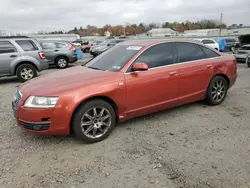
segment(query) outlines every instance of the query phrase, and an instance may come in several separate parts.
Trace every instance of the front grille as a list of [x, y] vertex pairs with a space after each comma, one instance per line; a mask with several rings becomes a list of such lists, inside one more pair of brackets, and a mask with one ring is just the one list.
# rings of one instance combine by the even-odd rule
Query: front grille
[[31, 130], [39, 131], [48, 130], [50, 126], [50, 122], [28, 122], [21, 120], [20, 121], [20, 125], [24, 127], [23, 128]]
[[239, 62], [245, 62], [246, 60], [246, 58], [240, 58], [236, 57], [236, 60]]

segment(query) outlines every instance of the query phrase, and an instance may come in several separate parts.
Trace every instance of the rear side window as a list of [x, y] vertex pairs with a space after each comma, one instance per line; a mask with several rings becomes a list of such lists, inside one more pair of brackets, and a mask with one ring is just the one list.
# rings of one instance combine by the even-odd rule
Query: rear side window
[[197, 44], [187, 43], [181, 42], [179, 43], [175, 43], [177, 52], [178, 54], [178, 61], [179, 63], [184, 62], [192, 61], [196, 60], [203, 59], [207, 58], [205, 53], [201, 50]]
[[159, 67], [161, 66], [170, 65], [174, 63], [174, 52], [173, 43], [166, 43], [164, 44], [160, 44], [151, 47], [145, 51], [137, 58], [135, 62], [142, 62], [147, 64], [149, 68]]
[[10, 42], [6, 41], [0, 41], [0, 54], [11, 53], [18, 51], [16, 49]]
[[58, 48], [65, 48], [69, 45], [66, 43], [55, 43], [57, 49]]
[[207, 58], [211, 58], [220, 56], [220, 55], [213, 51], [203, 46], [200, 46], [200, 47], [204, 52], [206, 54]]
[[40, 44], [43, 49], [55, 49], [56, 47], [56, 45], [52, 42], [41, 42]]
[[35, 43], [31, 40], [16, 40], [16, 43], [25, 51], [34, 51], [39, 50]]
[[211, 44], [216, 43], [212, 40], [202, 40], [202, 43], [205, 44]]

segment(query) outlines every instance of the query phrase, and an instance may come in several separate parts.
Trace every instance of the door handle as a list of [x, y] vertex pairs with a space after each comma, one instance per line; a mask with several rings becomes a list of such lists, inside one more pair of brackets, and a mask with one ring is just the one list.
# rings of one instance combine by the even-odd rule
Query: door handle
[[11, 58], [17, 57], [17, 55], [10, 55]]
[[212, 65], [207, 65], [207, 69], [208, 67], [209, 69], [213, 67]]
[[58, 52], [60, 50], [55, 50], [53, 51]]
[[171, 76], [175, 76], [177, 73], [177, 71], [172, 71], [174, 72], [169, 72], [170, 77]]

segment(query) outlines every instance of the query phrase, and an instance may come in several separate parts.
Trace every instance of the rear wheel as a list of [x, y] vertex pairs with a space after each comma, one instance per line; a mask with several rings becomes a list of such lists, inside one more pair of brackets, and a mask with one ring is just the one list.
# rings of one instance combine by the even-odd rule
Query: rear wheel
[[23, 64], [19, 66], [16, 71], [16, 74], [18, 78], [21, 82], [24, 82], [29, 80], [35, 77], [37, 77], [37, 73], [36, 69], [33, 65], [27, 64]]
[[57, 58], [56, 58], [55, 62], [58, 68], [63, 69], [68, 67], [69, 61], [67, 58], [63, 57], [59, 57]]
[[210, 105], [218, 105], [222, 103], [225, 99], [226, 95], [227, 95], [228, 85], [227, 81], [221, 76], [215, 76], [211, 81], [207, 90], [206, 97], [206, 102]]
[[86, 48], [85, 51], [85, 53], [89, 53], [90, 49], [89, 51], [89, 48]]
[[99, 100], [92, 100], [87, 102], [79, 107], [75, 113], [72, 120], [72, 130], [77, 139], [81, 140], [88, 143], [92, 143], [101, 141], [108, 137], [113, 130], [115, 126], [116, 122], [116, 116], [115, 112], [113, 108], [110, 104], [105, 101], [101, 100], [97, 99]]

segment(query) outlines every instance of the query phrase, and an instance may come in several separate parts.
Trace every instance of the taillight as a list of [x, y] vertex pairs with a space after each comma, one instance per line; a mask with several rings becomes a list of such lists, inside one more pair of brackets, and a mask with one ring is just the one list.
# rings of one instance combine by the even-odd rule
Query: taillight
[[75, 47], [72, 43], [71, 46], [69, 49], [70, 51], [74, 51], [75, 49]]
[[43, 52], [38, 52], [38, 54], [40, 58], [40, 59], [45, 60], [46, 58], [45, 53]]

